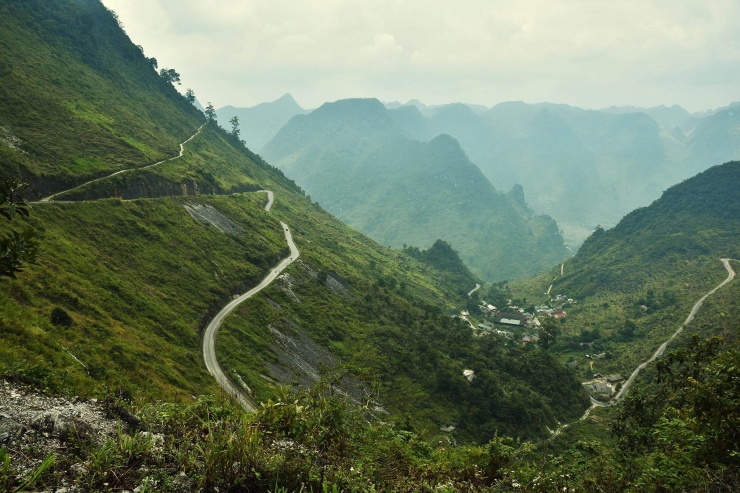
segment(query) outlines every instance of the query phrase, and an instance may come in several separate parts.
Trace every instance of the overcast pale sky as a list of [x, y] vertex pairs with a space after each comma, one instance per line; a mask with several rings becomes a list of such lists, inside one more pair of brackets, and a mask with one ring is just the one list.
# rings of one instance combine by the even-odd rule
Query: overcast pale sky
[[680, 104], [692, 112], [722, 106], [740, 99], [740, 0], [460, 0], [453, 2], [446, 0], [103, 0], [104, 4], [118, 14], [133, 42], [142, 45], [147, 56], [158, 58], [160, 67], [175, 68], [182, 76], [183, 86], [192, 88], [201, 102], [212, 101], [217, 108], [228, 104], [245, 107], [276, 99], [289, 91], [305, 109], [347, 97], [376, 97], [384, 101], [419, 99], [430, 105], [459, 101], [490, 106], [503, 101], [552, 102], [591, 108], [625, 105], [648, 106]]

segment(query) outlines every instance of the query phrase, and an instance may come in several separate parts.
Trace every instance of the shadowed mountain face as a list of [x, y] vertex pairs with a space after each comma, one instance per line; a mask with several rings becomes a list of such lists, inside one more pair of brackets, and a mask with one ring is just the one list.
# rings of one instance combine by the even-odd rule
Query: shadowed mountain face
[[534, 210], [552, 215], [564, 231], [567, 243], [576, 246], [599, 224], [612, 225], [633, 208], [647, 205], [668, 187], [713, 165], [740, 157], [740, 110], [736, 104], [701, 116], [692, 115], [679, 106], [642, 109], [633, 107], [611, 108], [600, 111], [589, 111], [565, 105], [506, 102], [485, 111], [458, 103], [432, 108], [415, 103], [404, 106], [393, 104], [393, 118], [409, 136], [425, 142], [444, 132], [458, 140], [470, 159], [496, 187], [507, 189], [518, 182], [526, 187], [529, 202]]
[[740, 160], [713, 167], [670, 188], [650, 206], [638, 209], [625, 216], [615, 227], [607, 231], [599, 229], [585, 242], [577, 254], [569, 263], [569, 273], [557, 282], [557, 288], [580, 296], [618, 288], [627, 291], [636, 289], [658, 272], [679, 271], [687, 262], [709, 256], [715, 263], [720, 258], [737, 258], [740, 254], [740, 187]]
[[263, 150], [263, 154], [303, 188], [328, 211], [384, 244], [395, 247], [407, 244], [426, 248], [441, 237], [455, 248], [472, 270], [489, 280], [522, 277], [550, 266], [567, 255], [556, 223], [548, 216], [534, 216], [524, 202], [522, 189], [511, 196], [498, 192], [469, 159], [456, 140], [447, 135], [440, 135], [425, 143], [410, 138], [396, 117], [405, 118], [411, 124], [418, 114], [418, 109], [390, 111], [375, 99], [358, 99], [326, 104], [309, 115], [294, 117]]
[[289, 93], [274, 101], [263, 103], [247, 108], [239, 108], [231, 106], [226, 106], [217, 110], [217, 117], [220, 125], [228, 130], [232, 128], [229, 122], [234, 116], [238, 118], [241, 137], [249, 148], [257, 153], [293, 116], [306, 113]]

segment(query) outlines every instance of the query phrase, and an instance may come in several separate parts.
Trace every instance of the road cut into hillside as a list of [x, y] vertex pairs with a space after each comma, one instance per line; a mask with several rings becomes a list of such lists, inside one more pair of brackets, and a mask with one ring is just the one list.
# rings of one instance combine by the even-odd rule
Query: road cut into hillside
[[[203, 355], [205, 364], [208, 371], [216, 380], [224, 391], [235, 399], [248, 411], [253, 410], [256, 406], [249, 396], [226, 376], [217, 359], [215, 347], [217, 333], [225, 317], [240, 304], [271, 284], [285, 268], [298, 259], [300, 253], [293, 240], [289, 227], [284, 223], [280, 221], [290, 252], [289, 256], [273, 267], [259, 285], [229, 302], [213, 319], [206, 328], [203, 340]], [[198, 135], [205, 124], [202, 124], [194, 134], [180, 144], [178, 155], [143, 167], [124, 169], [102, 177], [97, 178], [63, 191], [57, 192], [40, 200], [47, 203], [55, 202], [54, 197], [93, 183], [124, 173], [137, 170], [147, 169], [183, 157], [185, 145]], [[258, 190], [257, 192], [267, 194], [267, 202], [263, 209], [269, 213], [274, 203], [274, 192], [270, 190]]]
[[143, 167], [123, 169], [108, 175], [91, 180], [66, 190], [60, 191], [41, 199], [40, 202], [47, 202], [52, 201], [54, 197], [77, 189], [92, 183], [95, 183], [109, 178], [114, 176], [133, 171], [148, 169], [157, 166], [161, 164], [181, 158], [184, 153], [184, 145], [188, 143], [200, 133], [205, 123], [196, 130], [196, 132], [183, 142], [179, 144], [179, 151], [178, 155]]
[[[289, 256], [278, 263], [258, 285], [230, 302], [213, 318], [206, 328], [203, 339], [203, 356], [207, 370], [216, 380], [224, 391], [238, 401], [242, 407], [248, 411], [254, 410], [256, 406], [255, 402], [238, 386], [231, 381], [223, 371], [218, 361], [216, 353], [216, 338], [220, 327], [226, 316], [230, 313], [240, 304], [253, 296], [271, 284], [280, 274], [286, 268], [298, 258], [300, 254], [293, 240], [289, 227], [285, 223], [280, 222], [290, 250]], [[268, 212], [273, 202], [273, 192], [262, 190], [268, 193], [268, 203], [265, 208]]]
[[617, 403], [624, 397], [639, 373], [650, 363], [663, 355], [667, 347], [683, 330], [693, 319], [706, 298], [727, 284], [734, 279], [735, 273], [730, 264], [730, 258], [721, 259], [725, 268], [728, 272], [727, 278], [697, 301], [686, 319], [678, 328], [655, 352], [650, 358], [638, 366], [633, 372], [617, 394], [609, 401], [609, 405], [613, 405]]
[[[591, 397], [591, 405], [586, 411], [579, 421], [584, 420], [588, 417], [593, 409], [597, 407], [603, 407], [616, 405], [621, 401], [641, 371], [649, 364], [664, 354], [667, 347], [683, 330], [688, 324], [694, 320], [695, 316], [705, 299], [733, 280], [735, 276], [735, 272], [729, 262], [735, 259], [724, 258], [720, 259], [729, 275], [722, 282], [700, 298], [694, 305], [686, 319], [678, 328], [653, 354], [649, 359], [642, 363], [635, 369], [616, 395], [606, 402], [602, 402]], [[549, 438], [548, 442], [553, 440], [565, 429], [571, 424], [565, 424], [558, 427]]]

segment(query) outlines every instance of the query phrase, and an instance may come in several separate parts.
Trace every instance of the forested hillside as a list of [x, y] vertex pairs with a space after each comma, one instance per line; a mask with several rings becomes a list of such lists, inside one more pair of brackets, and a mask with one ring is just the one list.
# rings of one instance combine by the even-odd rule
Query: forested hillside
[[576, 256], [568, 262], [568, 274], [557, 281], [554, 289], [575, 294], [580, 297], [610, 291], [636, 291], [646, 282], [671, 270], [681, 270], [683, 262], [700, 258], [738, 258], [740, 254], [740, 189], [736, 186], [740, 179], [740, 161], [734, 161], [708, 169], [694, 177], [672, 187], [650, 206], [632, 211], [611, 230], [598, 229], [583, 245]]
[[294, 117], [263, 150], [264, 156], [281, 169], [327, 210], [383, 244], [398, 248], [405, 244], [426, 249], [441, 238], [453, 247], [476, 274], [487, 280], [513, 279], [533, 274], [552, 265], [567, 256], [557, 225], [550, 217], [533, 214], [524, 201], [520, 188], [517, 198], [498, 192], [470, 161], [456, 140], [446, 135], [441, 135], [426, 143], [410, 139], [378, 100], [342, 100], [326, 104], [310, 114]]
[[[650, 206], [633, 211], [610, 230], [598, 229], [564, 265], [538, 277], [510, 285], [514, 298], [538, 305], [557, 305], [565, 314], [557, 324], [557, 340], [548, 349], [589, 383], [614, 381], [614, 386], [597, 397], [612, 400], [630, 375], [644, 364], [623, 400], [610, 407], [593, 409], [589, 418], [575, 423], [554, 440], [550, 473], [590, 479], [592, 487], [610, 485], [614, 490], [649, 491], [662, 488], [686, 491], [732, 491], [738, 487], [737, 435], [738, 383], [737, 376], [739, 311], [737, 278], [718, 287], [740, 269], [740, 196], [736, 184], [740, 179], [740, 162], [734, 161], [711, 168], [672, 187]], [[655, 361], [648, 363], [665, 342], [668, 348]]]

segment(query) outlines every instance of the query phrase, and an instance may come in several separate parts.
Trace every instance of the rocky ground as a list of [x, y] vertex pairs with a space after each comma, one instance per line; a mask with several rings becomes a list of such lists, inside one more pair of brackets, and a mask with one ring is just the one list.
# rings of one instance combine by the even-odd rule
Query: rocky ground
[[53, 397], [42, 394], [33, 388], [33, 383], [21, 378], [7, 378], [0, 382], [0, 491], [13, 491], [21, 485], [22, 491], [33, 490], [38, 484], [22, 487], [25, 479], [30, 478], [48, 457], [54, 456], [55, 469], [59, 470], [59, 465], [65, 465], [64, 474], [56, 474], [52, 482], [57, 484], [47, 491], [64, 492], [83, 491], [73, 485], [76, 479], [89, 473], [87, 461], [79, 458], [80, 445], [84, 442], [86, 448], [102, 447], [107, 440], [126, 430], [139, 426], [138, 419], [121, 408], [94, 400], [86, 401], [76, 398]]

